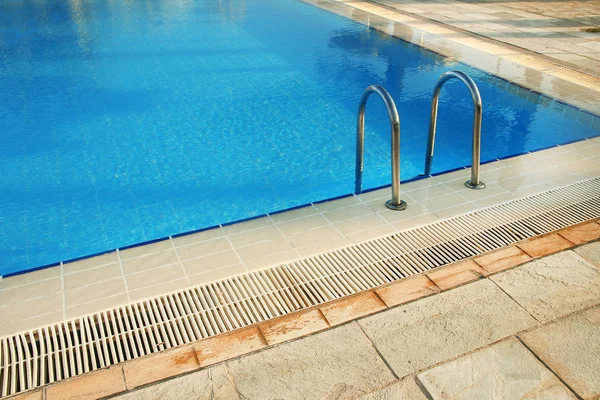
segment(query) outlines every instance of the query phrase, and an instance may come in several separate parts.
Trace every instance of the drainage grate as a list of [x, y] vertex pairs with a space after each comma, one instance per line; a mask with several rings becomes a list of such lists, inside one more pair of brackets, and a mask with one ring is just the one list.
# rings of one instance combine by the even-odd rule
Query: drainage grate
[[249, 273], [136, 303], [0, 339], [0, 397], [9, 395], [170, 348], [246, 326], [385, 284], [472, 256], [497, 249], [525, 239], [600, 217], [600, 177], [434, 223], [263, 270]]

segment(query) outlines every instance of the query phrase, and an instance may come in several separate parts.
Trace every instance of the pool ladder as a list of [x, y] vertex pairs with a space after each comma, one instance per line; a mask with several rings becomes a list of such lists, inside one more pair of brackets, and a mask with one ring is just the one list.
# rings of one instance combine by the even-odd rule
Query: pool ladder
[[[366, 88], [362, 94], [359, 103], [357, 125], [355, 182], [355, 194], [362, 193], [362, 178], [364, 167], [364, 132], [366, 104], [371, 94], [376, 93], [382, 98], [387, 109], [391, 128], [391, 144], [392, 198], [385, 203], [387, 208], [400, 211], [406, 209], [407, 205], [400, 197], [400, 120], [398, 112], [392, 97], [382, 86], [373, 85]], [[468, 75], [460, 71], [453, 70], [445, 73], [440, 77], [434, 89], [432, 101], [431, 115], [425, 164], [425, 176], [429, 176], [434, 153], [439, 97], [442, 88], [445, 83], [453, 78], [461, 80], [469, 89], [473, 101], [474, 112], [472, 151], [472, 160], [471, 179], [464, 183], [470, 189], [485, 189], [485, 184], [479, 180], [482, 109], [482, 103], [480, 94], [476, 84]]]

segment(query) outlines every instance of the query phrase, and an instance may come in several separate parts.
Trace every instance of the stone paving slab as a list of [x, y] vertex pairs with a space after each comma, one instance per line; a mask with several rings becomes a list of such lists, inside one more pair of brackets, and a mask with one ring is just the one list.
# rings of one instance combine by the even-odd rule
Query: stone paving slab
[[403, 377], [419, 370], [476, 349], [523, 330], [530, 328], [536, 324], [533, 318], [489, 280], [483, 280], [428, 298], [358, 321], [364, 330], [399, 377]]
[[578, 394], [585, 399], [595, 399], [600, 397], [600, 307], [596, 307], [583, 312], [554, 322], [536, 329], [520, 336], [526, 345], [531, 349]]
[[285, 344], [229, 362], [225, 364], [228, 374], [235, 385], [240, 398], [249, 400], [286, 399], [352, 399], [380, 388], [393, 382], [395, 378], [376, 352], [372, 345], [355, 322], [341, 327]]
[[565, 386], [546, 368], [515, 338], [511, 338], [451, 362], [433, 368], [418, 375], [419, 379], [434, 400], [479, 400], [508, 399], [515, 400], [519, 399], [536, 400], [570, 400], [575, 398]]
[[577, 248], [574, 251], [586, 260], [600, 268], [600, 242], [591, 243]]
[[[207, 369], [164, 382], [162, 384], [154, 385], [116, 397], [115, 400], [161, 400], [165, 399], [174, 400], [221, 400], [225, 400], [227, 397], [220, 397], [213, 396], [213, 390], [211, 380], [211, 374], [213, 371]], [[235, 396], [227, 398], [234, 400]]]
[[417, 384], [414, 376], [409, 376], [402, 379], [398, 382], [367, 395], [358, 398], [357, 400], [429, 400], [429, 398], [425, 395]]
[[490, 277], [510, 296], [541, 322], [547, 322], [552, 320], [591, 306], [600, 303], [600, 270], [572, 251], [565, 251], [537, 260], [511, 270]]

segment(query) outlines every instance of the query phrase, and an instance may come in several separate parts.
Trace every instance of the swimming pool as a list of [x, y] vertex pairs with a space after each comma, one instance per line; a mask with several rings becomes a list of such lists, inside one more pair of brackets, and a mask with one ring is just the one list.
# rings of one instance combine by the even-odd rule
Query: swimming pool
[[[0, 3], [0, 191], [0, 276], [159, 238], [221, 224], [346, 194], [353, 191], [356, 109], [361, 92], [371, 83], [386, 87], [395, 100], [401, 117], [403, 181], [422, 172], [432, 87], [441, 74], [450, 69], [443, 57], [296, 0], [124, 0], [39, 0], [33, 1], [5, 0]], [[482, 162], [599, 135], [597, 119], [589, 114], [522, 90], [465, 65], [452, 65], [470, 75], [479, 85], [484, 104]], [[471, 101], [467, 90], [454, 81], [446, 86], [441, 96], [434, 173], [470, 164]], [[367, 108], [364, 188], [389, 184], [389, 125], [381, 101], [374, 98]]]

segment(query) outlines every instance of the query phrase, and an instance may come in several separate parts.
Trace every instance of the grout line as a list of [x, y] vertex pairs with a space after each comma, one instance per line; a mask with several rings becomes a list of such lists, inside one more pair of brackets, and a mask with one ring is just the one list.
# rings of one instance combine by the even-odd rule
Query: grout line
[[238, 259], [241, 265], [244, 267], [245, 271], [250, 271], [246, 263], [242, 258], [238, 252], [237, 249], [232, 243], [229, 237], [229, 235], [225, 235], [225, 238]]
[[186, 270], [185, 269], [182, 262], [181, 258], [179, 254], [176, 246], [175, 246], [171, 236], [169, 236], [169, 241], [176, 255], [178, 262], [179, 265], [183, 273], [185, 278], [188, 285], [189, 286], [191, 286], [191, 282]]
[[559, 381], [561, 383], [579, 400], [583, 400], [583, 398], [567, 383], [560, 377], [558, 373], [553, 370], [544, 360], [535, 353], [518, 334], [513, 335], [533, 356], [533, 357], [555, 376]]
[[358, 328], [363, 334], [385, 365], [389, 370], [395, 379], [398, 380], [400, 379], [387, 360], [376, 346], [374, 343], [364, 330], [363, 328], [358, 321], [354, 321], [355, 324]]
[[127, 280], [125, 275], [124, 270], [122, 259], [120, 254], [120, 250], [117, 249], [117, 254], [118, 262], [120, 267], [125, 289], [125, 295], [126, 293], [128, 303], [131, 303], [131, 297], [129, 291]]
[[[495, 280], [491, 279], [493, 276], [501, 273], [508, 270], [498, 272], [498, 273], [484, 277], [493, 283], [501, 291], [508, 296], [509, 299], [516, 303], [516, 304], [536, 321], [538, 326], [543, 323], [530, 312], [520, 303], [515, 299], [500, 286]], [[524, 263], [517, 265], [509, 270], [518, 268], [527, 263], [538, 259], [531, 258], [533, 259], [528, 260]], [[555, 254], [557, 253], [552, 253]]]
[[64, 271], [63, 264], [61, 261], [60, 266], [61, 287], [62, 289], [62, 304], [63, 320], [66, 320], [66, 294], [64, 278]]

